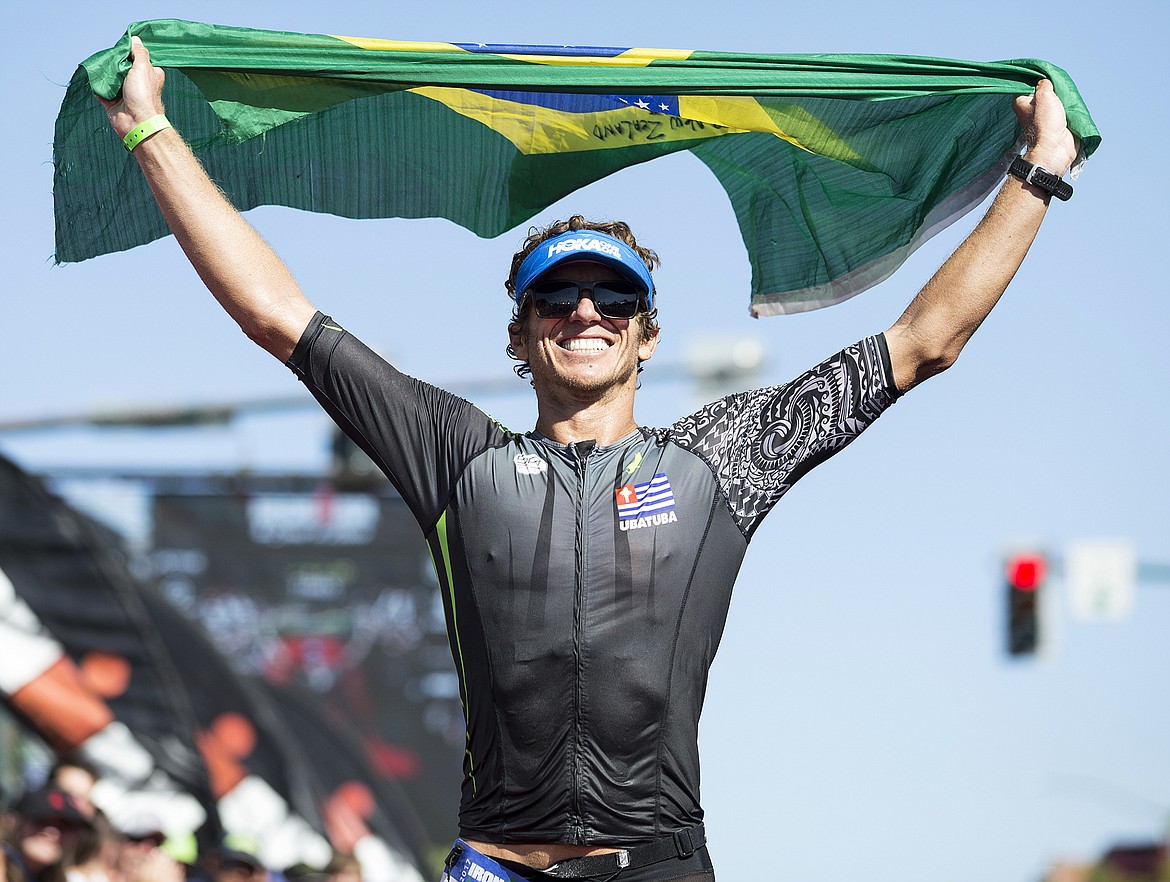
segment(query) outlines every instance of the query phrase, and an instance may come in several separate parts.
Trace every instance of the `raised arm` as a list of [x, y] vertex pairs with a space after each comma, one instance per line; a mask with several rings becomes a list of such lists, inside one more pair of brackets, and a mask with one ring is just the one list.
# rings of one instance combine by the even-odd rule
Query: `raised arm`
[[[169, 227], [208, 289], [251, 339], [282, 361], [287, 360], [315, 311], [284, 264], [213, 183], [181, 136], [173, 129], [165, 129], [147, 137], [133, 151]], [[151, 65], [147, 49], [137, 37], [132, 38], [132, 66], [119, 97], [112, 101], [101, 100], [116, 134], [121, 137], [164, 110], [161, 97], [165, 71]]]
[[[896, 384], [900, 390], [906, 390], [953, 364], [964, 345], [996, 304], [1025, 257], [1045, 215], [1051, 197], [1046, 191], [1009, 176], [982, 221], [941, 267], [886, 334]], [[1024, 160], [1062, 176], [1076, 157], [1076, 144], [1066, 124], [1065, 112], [1049, 81], [1041, 80], [1032, 95], [1015, 98], [1014, 110], [1024, 129], [1028, 145]]]

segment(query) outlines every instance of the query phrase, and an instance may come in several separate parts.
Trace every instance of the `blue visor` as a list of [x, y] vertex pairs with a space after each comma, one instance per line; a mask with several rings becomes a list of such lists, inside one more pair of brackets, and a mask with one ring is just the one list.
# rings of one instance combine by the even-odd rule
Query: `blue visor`
[[653, 285], [650, 272], [645, 263], [630, 246], [618, 239], [593, 230], [577, 230], [564, 233], [542, 242], [521, 264], [515, 281], [513, 298], [518, 303], [525, 292], [544, 274], [556, 266], [567, 261], [588, 261], [604, 264], [614, 269], [646, 294], [647, 310], [653, 309]]

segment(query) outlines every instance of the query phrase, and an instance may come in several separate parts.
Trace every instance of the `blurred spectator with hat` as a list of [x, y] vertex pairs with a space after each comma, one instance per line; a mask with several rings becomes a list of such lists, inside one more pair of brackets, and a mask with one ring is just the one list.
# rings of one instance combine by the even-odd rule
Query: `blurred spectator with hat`
[[266, 882], [268, 874], [264, 864], [254, 854], [225, 845], [214, 850], [208, 855], [206, 866], [211, 882]]
[[99, 778], [97, 768], [87, 761], [77, 757], [60, 757], [51, 768], [48, 777], [47, 784], [58, 788], [74, 797], [80, 810], [87, 816], [92, 816], [94, 806], [91, 800], [91, 794]]
[[167, 837], [161, 820], [154, 813], [137, 813], [116, 824], [119, 842], [117, 864], [117, 869], [122, 877], [120, 882], [182, 882], [187, 874], [184, 867], [161, 848]]
[[14, 864], [27, 882], [64, 882], [64, 865], [72, 862], [79, 840], [91, 824], [75, 797], [57, 787], [50, 785], [26, 793], [15, 803], [16, 827], [9, 835], [8, 863]]

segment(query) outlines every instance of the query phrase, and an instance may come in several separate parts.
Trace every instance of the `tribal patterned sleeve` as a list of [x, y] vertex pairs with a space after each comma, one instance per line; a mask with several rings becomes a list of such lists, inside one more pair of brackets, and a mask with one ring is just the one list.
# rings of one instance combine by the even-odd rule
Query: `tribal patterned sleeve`
[[799, 478], [849, 444], [898, 398], [884, 336], [877, 335], [850, 346], [786, 384], [730, 395], [675, 423], [668, 432], [673, 441], [707, 462], [739, 527], [748, 540], [764, 516]]

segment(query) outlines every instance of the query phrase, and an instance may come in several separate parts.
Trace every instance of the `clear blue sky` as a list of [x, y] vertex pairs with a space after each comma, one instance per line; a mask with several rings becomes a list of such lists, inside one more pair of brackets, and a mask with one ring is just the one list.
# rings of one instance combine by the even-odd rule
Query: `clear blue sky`
[[[51, 139], [64, 85], [81, 59], [116, 40], [131, 20], [176, 16], [243, 26], [406, 39], [644, 46], [785, 52], [879, 52], [991, 60], [1039, 56], [1070, 71], [1105, 137], [1070, 203], [1054, 205], [1034, 250], [1002, 302], [952, 371], [908, 395], [854, 447], [801, 482], [758, 532], [738, 583], [729, 626], [713, 671], [701, 732], [710, 841], [721, 879], [746, 879], [757, 855], [778, 878], [815, 882], [862, 878], [883, 882], [1031, 882], [1056, 858], [1087, 859], [1112, 842], [1161, 836], [1170, 820], [1170, 584], [1140, 584], [1133, 616], [1116, 624], [1073, 621], [1057, 582], [1054, 649], [1035, 663], [1011, 664], [1002, 657], [999, 564], [1008, 545], [1033, 539], [1055, 551], [1078, 537], [1128, 537], [1144, 560], [1170, 561], [1169, 289], [1162, 268], [1170, 191], [1164, 171], [1167, 7], [1163, 2], [1071, 3], [1039, 8], [924, 2], [797, 4], [680, 2], [327, 4], [302, 2], [111, 2], [23, 5], [3, 18], [9, 123], [2, 143], [7, 382], [0, 385], [0, 420], [77, 412], [110, 405], [147, 406], [297, 394], [292, 375], [245, 340], [202, 288], [172, 240], [66, 267], [52, 263]], [[503, 279], [520, 231], [485, 242], [444, 221], [349, 221], [263, 208], [249, 217], [287, 260], [312, 299], [409, 372], [440, 383], [475, 376], [506, 376]], [[681, 361], [692, 343], [712, 335], [755, 335], [768, 349], [763, 382], [783, 380], [846, 343], [887, 326], [975, 219], [966, 218], [919, 252], [890, 281], [842, 306], [802, 316], [751, 321], [747, 313], [748, 267], [726, 199], [703, 167], [687, 155], [623, 172], [556, 205], [542, 219], [574, 212], [623, 218], [665, 259], [658, 277], [664, 333], [659, 359]], [[84, 464], [317, 468], [325, 463], [326, 424], [310, 411], [197, 433], [64, 432], [0, 436], [0, 450], [33, 470]], [[653, 382], [651, 364], [637, 414], [645, 425], [669, 423], [693, 404], [683, 385]], [[514, 429], [531, 426], [535, 408], [524, 383], [480, 404]], [[434, 313], [400, 313], [399, 295], [434, 292]]]

